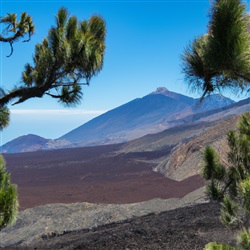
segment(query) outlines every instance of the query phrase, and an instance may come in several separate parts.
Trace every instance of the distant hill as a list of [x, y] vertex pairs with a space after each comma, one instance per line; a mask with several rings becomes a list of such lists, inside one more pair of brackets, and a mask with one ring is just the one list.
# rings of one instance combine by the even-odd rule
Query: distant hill
[[[211, 115], [212, 110], [217, 110], [213, 114], [233, 105], [236, 105], [234, 101], [221, 95], [212, 95], [205, 98], [202, 103], [199, 103], [199, 99], [195, 99], [184, 95], [169, 91], [168, 89], [161, 87], [155, 91], [141, 98], [135, 99], [123, 105], [109, 111], [95, 118], [55, 140], [50, 140], [39, 137], [40, 141], [32, 139], [29, 135], [25, 137], [20, 137], [2, 146], [3, 151], [7, 153], [52, 149], [68, 147], [92, 146], [96, 145], [111, 144], [124, 142], [138, 138], [147, 134], [153, 134], [175, 126], [195, 121]], [[237, 112], [241, 112], [241, 105]], [[219, 118], [224, 117], [221, 113]], [[250, 106], [246, 108], [250, 109]]]
[[33, 134], [29, 134], [27, 135], [21, 136], [3, 145], [0, 149], [2, 153], [12, 153], [25, 152], [29, 152], [43, 150], [50, 150], [59, 148], [70, 147], [71, 143], [67, 141], [63, 140], [56, 140], [46, 139], [42, 137]]
[[31, 134], [27, 135], [21, 136], [3, 145], [2, 150], [3, 153], [9, 153], [24, 152], [41, 150], [46, 144], [49, 140], [39, 136]]

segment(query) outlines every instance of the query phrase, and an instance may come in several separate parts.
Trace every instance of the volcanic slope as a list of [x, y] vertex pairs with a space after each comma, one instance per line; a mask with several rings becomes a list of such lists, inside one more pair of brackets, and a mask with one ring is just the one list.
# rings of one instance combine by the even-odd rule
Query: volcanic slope
[[158, 132], [164, 120], [171, 120], [179, 116], [176, 114], [182, 111], [188, 114], [194, 113], [192, 111], [192, 106], [195, 101], [194, 99], [168, 91], [166, 92], [155, 92], [144, 97], [136, 99], [123, 105], [109, 111], [104, 114], [97, 117], [59, 138], [70, 141], [72, 143], [92, 144], [98, 141], [103, 143], [127, 141], [141, 136], [150, 133]]
[[159, 164], [154, 170], [163, 174], [168, 177], [179, 181], [200, 173], [203, 163], [202, 151], [204, 150], [206, 146], [210, 145], [214, 147], [222, 160], [222, 163], [227, 164], [227, 155], [229, 151], [227, 143], [227, 134], [229, 130], [235, 130], [238, 122], [241, 115], [236, 115], [231, 117], [213, 121], [211, 122], [203, 122], [186, 124], [171, 128], [156, 134], [148, 135], [138, 139], [129, 142], [123, 145], [120, 150], [120, 153], [128, 153], [133, 154], [155, 152], [163, 151], [168, 148], [170, 152], [163, 157], [154, 162]]
[[222, 225], [219, 219], [219, 208], [214, 204], [201, 204], [182, 208], [157, 214], [152, 214], [128, 220], [121, 223], [115, 223], [98, 227], [94, 229], [71, 232], [61, 235], [57, 235], [32, 242], [31, 247], [42, 250], [45, 246], [51, 249], [68, 249], [69, 246], [76, 249], [133, 249], [140, 250], [147, 249], [154, 250], [159, 249], [174, 250], [195, 249], [200, 250], [204, 249], [205, 245], [214, 241], [235, 244], [233, 232]]
[[60, 137], [59, 140], [66, 140], [79, 145], [85, 145], [106, 144], [122, 142], [137, 138], [150, 133], [155, 133], [179, 124], [169, 123], [169, 122], [195, 113], [204, 112], [208, 110], [227, 106], [235, 103], [231, 99], [218, 95], [212, 95], [206, 98], [202, 104], [197, 105], [198, 100], [176, 93], [170, 91], [165, 88], [161, 87], [154, 92], [141, 98], [136, 99], [95, 118], [79, 127]]
[[[26, 210], [20, 213], [20, 217], [15, 225], [0, 232], [2, 239], [0, 245], [5, 246], [5, 249], [103, 249], [133, 249], [140, 250], [147, 249], [154, 250], [158, 249], [175, 250], [193, 249], [202, 250], [206, 244], [212, 241], [235, 244], [235, 237], [234, 233], [221, 224], [219, 217], [220, 211], [218, 204], [214, 203], [209, 203], [199, 204], [192, 206], [187, 206], [168, 211], [168, 201], [155, 201], [155, 209], [158, 203], [161, 205], [165, 202], [165, 208], [164, 212], [153, 212], [150, 214], [138, 217], [132, 214], [137, 214], [144, 213], [149, 207], [149, 203], [127, 205], [116, 207], [113, 205], [104, 213], [105, 205], [101, 210], [93, 204], [72, 204], [67, 206], [60, 204], [49, 205]], [[110, 223], [100, 223], [104, 218], [108, 221], [120, 216], [127, 218], [126, 220]], [[90, 220], [96, 221], [90, 226], [84, 229], [84, 225]], [[96, 209], [96, 213], [91, 211]], [[45, 217], [40, 215], [44, 213]], [[66, 216], [65, 220], [62, 219]]]

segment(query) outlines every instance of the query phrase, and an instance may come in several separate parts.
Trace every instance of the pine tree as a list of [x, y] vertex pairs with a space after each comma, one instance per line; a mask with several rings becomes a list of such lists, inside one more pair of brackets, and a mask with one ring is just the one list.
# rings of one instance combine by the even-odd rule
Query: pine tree
[[10, 176], [5, 167], [5, 163], [3, 158], [4, 157], [0, 156], [0, 230], [8, 225], [12, 224], [16, 219], [17, 214], [18, 210], [18, 202], [17, 187], [11, 183]]
[[[250, 249], [250, 201], [250, 113], [245, 113], [240, 119], [237, 131], [229, 131], [227, 135], [228, 143], [230, 150], [228, 154], [228, 158], [229, 166], [226, 167], [221, 164], [218, 156], [213, 148], [209, 146], [205, 150], [203, 154], [204, 158], [204, 165], [202, 172], [203, 177], [208, 181], [207, 186], [207, 194], [211, 200], [217, 200], [221, 205], [221, 213], [220, 218], [222, 223], [229, 228], [233, 230], [235, 229], [240, 230], [237, 243], [238, 248], [227, 248], [230, 249]], [[206, 246], [205, 250], [212, 249], [224, 249], [225, 245], [215, 243], [211, 243]]]

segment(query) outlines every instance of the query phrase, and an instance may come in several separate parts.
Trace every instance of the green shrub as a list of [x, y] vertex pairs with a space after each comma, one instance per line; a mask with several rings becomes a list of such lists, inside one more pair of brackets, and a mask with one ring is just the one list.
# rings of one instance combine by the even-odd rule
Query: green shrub
[[0, 230], [8, 225], [13, 223], [16, 219], [17, 214], [18, 210], [18, 202], [17, 187], [11, 183], [10, 179], [10, 175], [7, 171], [5, 167], [5, 163], [3, 158], [4, 157], [0, 156]]

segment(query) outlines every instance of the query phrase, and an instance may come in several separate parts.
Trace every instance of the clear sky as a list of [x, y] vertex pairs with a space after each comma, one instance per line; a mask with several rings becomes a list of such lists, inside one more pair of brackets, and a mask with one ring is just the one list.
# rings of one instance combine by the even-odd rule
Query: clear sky
[[[22, 11], [32, 15], [36, 28], [36, 32], [29, 43], [18, 42], [14, 44], [14, 53], [10, 58], [5, 57], [11, 52], [8, 44], [1, 44], [0, 57], [1, 61], [0, 68], [0, 84], [7, 90], [20, 83], [21, 73], [26, 63], [31, 62], [35, 44], [40, 43], [47, 34], [50, 27], [54, 25], [54, 18], [58, 10], [62, 6], [66, 7], [71, 15], [75, 15], [81, 20], [87, 19], [92, 15], [96, 14], [100, 15], [105, 19], [107, 28], [106, 51], [103, 70], [98, 76], [92, 79], [90, 86], [83, 88], [84, 96], [82, 104], [75, 108], [65, 108], [54, 99], [48, 98], [29, 100], [22, 104], [10, 107], [12, 113], [10, 126], [2, 132], [1, 144], [19, 136], [32, 133], [48, 138], [55, 139], [84, 123], [88, 120], [108, 110], [112, 109], [136, 98], [145, 96], [160, 86], [166, 87], [170, 90], [187, 95], [195, 96], [190, 93], [181, 73], [181, 53], [190, 41], [206, 32], [210, 0], [198, 1], [177, 1], [94, 1], [38, 1], [1, 0], [0, 13], [2, 17], [7, 13], [17, 13], [19, 18]], [[233, 99], [237, 98], [233, 95], [226, 95]]]

